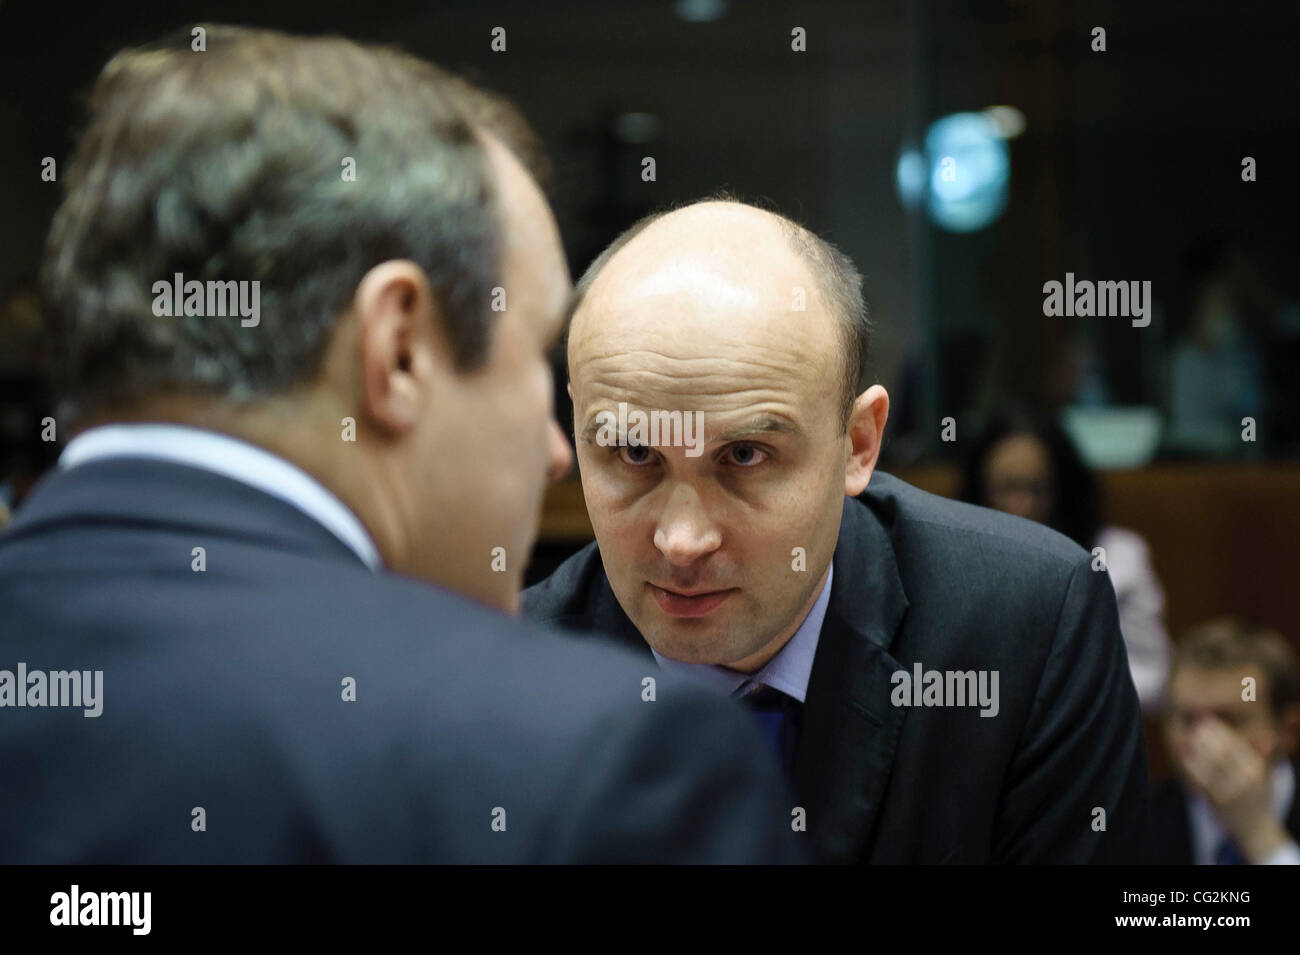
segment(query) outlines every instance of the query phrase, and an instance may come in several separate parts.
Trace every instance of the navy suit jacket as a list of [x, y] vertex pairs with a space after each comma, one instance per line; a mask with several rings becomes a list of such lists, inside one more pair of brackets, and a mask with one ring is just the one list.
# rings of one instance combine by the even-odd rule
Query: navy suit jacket
[[[878, 471], [861, 498], [845, 500], [829, 603], [812, 669], [793, 769], [794, 798], [806, 809], [809, 842], [816, 859], [829, 862], [1138, 862], [1147, 811], [1147, 773], [1142, 723], [1119, 629], [1115, 595], [1105, 572], [1092, 570], [1090, 555], [1063, 536], [1028, 521], [931, 495]], [[648, 656], [650, 650], [615, 599], [594, 542], [525, 594], [525, 614], [578, 631], [600, 632]], [[926, 671], [999, 671], [999, 712], [986, 718], [974, 707], [908, 707], [893, 705], [894, 674], [920, 663]]]
[[[103, 715], [87, 719], [80, 708], [0, 708], [0, 863], [601, 862], [798, 862], [784, 782], [747, 713], [715, 694], [665, 677], [624, 652], [573, 640], [413, 580], [372, 572], [333, 534], [294, 507], [249, 486], [203, 470], [139, 458], [88, 463], [47, 477], [0, 536], [0, 670], [103, 670]], [[655, 702], [643, 701], [642, 680], [648, 673], [659, 677]], [[206, 550], [206, 571], [191, 569], [196, 546]], [[355, 702], [343, 701], [345, 678], [355, 679]], [[192, 828], [199, 807], [206, 814], [206, 832]]]

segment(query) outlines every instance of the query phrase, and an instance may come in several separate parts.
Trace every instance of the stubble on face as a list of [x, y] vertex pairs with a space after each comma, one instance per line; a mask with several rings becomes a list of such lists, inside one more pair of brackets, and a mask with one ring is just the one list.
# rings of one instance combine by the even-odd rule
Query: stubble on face
[[[847, 446], [840, 417], [842, 359], [835, 320], [821, 305], [812, 277], [770, 215], [749, 207], [710, 202], [671, 214], [647, 229], [611, 259], [589, 290], [574, 320], [569, 343], [577, 435], [595, 415], [622, 402], [642, 410], [702, 411], [707, 440], [703, 455], [689, 459], [679, 447], [655, 447], [651, 467], [633, 468], [616, 450], [579, 439], [578, 452], [587, 502], [608, 576], [619, 602], [654, 650], [687, 662], [745, 665], [788, 640], [817, 597], [838, 534]], [[698, 616], [660, 590], [682, 594], [730, 589], [717, 606]], [[737, 462], [741, 456], [763, 461], [749, 469]], [[800, 289], [808, 309], [797, 311]]]

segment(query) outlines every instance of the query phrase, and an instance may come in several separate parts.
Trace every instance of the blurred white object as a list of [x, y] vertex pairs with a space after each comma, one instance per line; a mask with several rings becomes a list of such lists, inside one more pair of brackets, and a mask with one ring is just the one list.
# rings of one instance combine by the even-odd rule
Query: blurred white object
[[1131, 673], [1143, 712], [1157, 711], [1163, 700], [1172, 654], [1172, 647], [1164, 622], [1164, 592], [1151, 564], [1149, 549], [1144, 539], [1132, 530], [1107, 525], [1100, 532], [1095, 545], [1104, 548], [1108, 575], [1116, 594], [1121, 632], [1127, 652]]
[[1150, 406], [1131, 406], [1081, 407], [1073, 406], [1063, 410], [1061, 423], [1087, 465], [1093, 469], [1135, 468], [1147, 464], [1153, 457], [1159, 445], [1163, 420], [1158, 410]]

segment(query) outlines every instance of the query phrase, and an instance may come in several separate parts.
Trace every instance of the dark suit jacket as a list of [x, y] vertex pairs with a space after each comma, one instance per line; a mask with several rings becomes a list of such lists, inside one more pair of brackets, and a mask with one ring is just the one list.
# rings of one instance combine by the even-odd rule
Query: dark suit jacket
[[[1176, 777], [1171, 776], [1160, 783], [1153, 793], [1151, 803], [1151, 824], [1147, 842], [1149, 861], [1154, 864], [1193, 865], [1195, 861], [1191, 830], [1191, 819], [1188, 807], [1186, 790]], [[1296, 841], [1300, 843], [1300, 792], [1293, 796], [1285, 827]], [[1300, 765], [1293, 762], [1296, 778], [1300, 782]]]
[[[877, 471], [861, 499], [846, 499], [834, 561], [833, 585], [809, 683], [794, 767], [795, 797], [807, 809], [808, 835], [817, 859], [836, 862], [1133, 862], [1146, 821], [1146, 760], [1139, 708], [1119, 630], [1115, 595], [1105, 573], [1092, 571], [1090, 556], [1067, 538], [1028, 521], [933, 496]], [[616, 602], [594, 543], [571, 558], [551, 577], [525, 592], [526, 614], [576, 630], [599, 630], [648, 655], [649, 649]], [[976, 708], [893, 706], [891, 675], [918, 662], [927, 670], [997, 670], [1001, 711], [983, 718]], [[1105, 810], [1105, 832], [1093, 831], [1095, 806]]]
[[[0, 863], [798, 861], [783, 781], [749, 715], [729, 702], [677, 681], [659, 680], [656, 702], [642, 702], [644, 663], [621, 651], [569, 639], [410, 579], [372, 574], [344, 544], [296, 508], [241, 483], [198, 469], [140, 459], [119, 459], [80, 466], [47, 478], [0, 537], [0, 669], [103, 670], [103, 715], [86, 719], [80, 709], [0, 708]], [[192, 571], [192, 548], [206, 547], [206, 572]], [[206, 832], [191, 830], [194, 807], [206, 809]], [[342, 681], [356, 680], [356, 702], [343, 702]], [[496, 808], [505, 809], [505, 831], [491, 830]]]

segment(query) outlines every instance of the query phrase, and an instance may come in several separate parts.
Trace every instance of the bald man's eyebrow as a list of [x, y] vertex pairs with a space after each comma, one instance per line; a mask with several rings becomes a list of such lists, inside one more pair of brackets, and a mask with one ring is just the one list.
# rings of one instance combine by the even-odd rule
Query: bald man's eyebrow
[[[599, 411], [592, 418], [578, 437], [578, 440], [590, 444], [595, 436], [602, 428], [605, 424]], [[618, 435], [619, 438], [625, 440], [624, 436]]]
[[718, 443], [728, 443], [764, 434], [775, 433], [799, 434], [801, 429], [794, 423], [785, 418], [769, 414], [757, 416], [717, 437], [713, 440]]
[[[731, 429], [724, 434], [713, 439], [712, 443], [730, 443], [765, 434], [779, 433], [800, 434], [802, 430], [794, 423], [777, 415], [766, 414], [755, 417]], [[582, 442], [591, 443], [593, 439], [607, 424], [602, 418], [600, 412], [596, 412], [578, 437]], [[619, 440], [627, 440], [620, 433]]]

